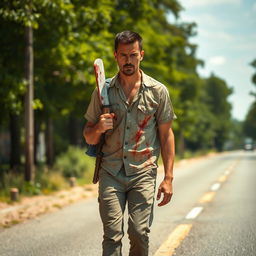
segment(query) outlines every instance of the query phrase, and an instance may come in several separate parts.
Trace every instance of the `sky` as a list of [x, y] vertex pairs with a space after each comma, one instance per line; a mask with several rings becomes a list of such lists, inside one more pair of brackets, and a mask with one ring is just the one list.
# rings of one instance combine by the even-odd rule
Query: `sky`
[[247, 113], [250, 106], [254, 99], [250, 94], [250, 91], [256, 91], [256, 88], [251, 81], [254, 70], [250, 64], [256, 57], [256, 0], [181, 0], [179, 1], [184, 8], [178, 21], [193, 22], [197, 22], [197, 35], [189, 40], [198, 45], [197, 53], [197, 57], [205, 62], [204, 67], [197, 69], [202, 77], [207, 77], [212, 73], [226, 81], [229, 87], [232, 87], [234, 91], [228, 100], [232, 105], [232, 117], [241, 121], [245, 119]]

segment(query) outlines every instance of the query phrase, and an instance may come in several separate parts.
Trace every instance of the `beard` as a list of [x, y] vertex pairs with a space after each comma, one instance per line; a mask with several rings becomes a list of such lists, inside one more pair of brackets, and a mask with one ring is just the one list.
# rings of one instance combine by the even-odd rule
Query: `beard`
[[122, 69], [122, 73], [127, 76], [132, 76], [135, 72], [135, 66], [131, 64], [125, 64]]

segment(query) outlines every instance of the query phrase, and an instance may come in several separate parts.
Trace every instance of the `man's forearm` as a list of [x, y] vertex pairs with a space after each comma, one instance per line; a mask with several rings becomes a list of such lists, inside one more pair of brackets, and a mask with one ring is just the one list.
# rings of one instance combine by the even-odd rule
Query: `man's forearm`
[[164, 180], [160, 183], [158, 190], [157, 196], [157, 200], [161, 199], [161, 194], [165, 195], [164, 196], [162, 200], [157, 206], [161, 206], [165, 205], [170, 202], [171, 199], [173, 194], [172, 184], [173, 176], [173, 168], [175, 152], [174, 141], [174, 136], [171, 127], [171, 123], [164, 123], [166, 124], [159, 125], [159, 134], [161, 146], [161, 153], [163, 161], [165, 174]]
[[85, 139], [88, 144], [95, 145], [99, 143], [101, 134], [103, 134], [99, 131], [98, 126], [98, 124], [92, 125], [93, 124], [87, 125], [89, 124], [85, 125], [83, 132], [83, 135]]
[[174, 180], [173, 179], [173, 166], [174, 162], [175, 152], [174, 135], [171, 128], [170, 127], [168, 134], [161, 139], [161, 153], [163, 161], [165, 173], [165, 175], [164, 179], [170, 181]]
[[88, 122], [85, 126], [84, 130], [83, 131], [83, 135], [85, 139], [88, 144], [94, 145], [98, 144], [100, 140], [101, 134], [105, 133], [108, 130], [113, 129], [113, 123], [114, 113], [105, 113], [100, 116], [99, 121], [95, 124], [91, 122]]

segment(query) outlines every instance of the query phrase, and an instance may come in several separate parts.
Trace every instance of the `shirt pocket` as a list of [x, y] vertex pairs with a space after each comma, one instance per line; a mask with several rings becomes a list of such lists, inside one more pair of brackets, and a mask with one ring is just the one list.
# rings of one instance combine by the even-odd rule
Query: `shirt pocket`
[[157, 107], [157, 105], [151, 105], [146, 107], [145, 105], [139, 104], [138, 106], [137, 123], [140, 128], [145, 130], [151, 128], [155, 125], [155, 115]]

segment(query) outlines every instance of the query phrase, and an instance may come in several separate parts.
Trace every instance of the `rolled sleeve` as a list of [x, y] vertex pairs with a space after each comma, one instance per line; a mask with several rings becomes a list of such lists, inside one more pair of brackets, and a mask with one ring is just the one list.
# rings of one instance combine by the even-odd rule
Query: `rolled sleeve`
[[156, 112], [156, 117], [158, 125], [159, 124], [168, 122], [173, 120], [177, 118], [174, 112], [171, 100], [170, 99], [168, 91], [166, 87], [163, 87], [162, 90], [160, 101], [160, 103]]
[[94, 91], [93, 91], [90, 103], [84, 116], [86, 120], [92, 123], [94, 123], [98, 122], [99, 116], [100, 116], [102, 111], [101, 110], [101, 105], [98, 97], [98, 93], [96, 87]]

